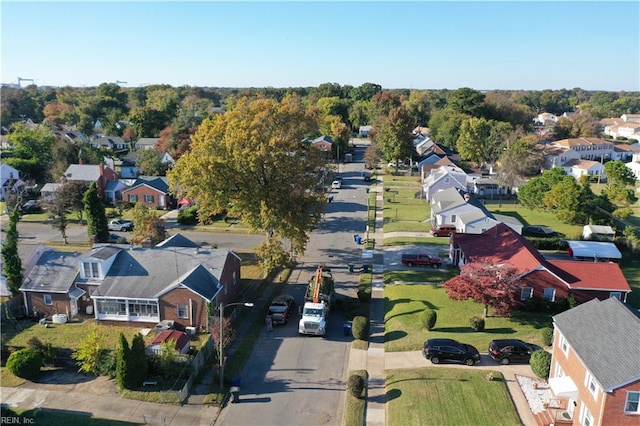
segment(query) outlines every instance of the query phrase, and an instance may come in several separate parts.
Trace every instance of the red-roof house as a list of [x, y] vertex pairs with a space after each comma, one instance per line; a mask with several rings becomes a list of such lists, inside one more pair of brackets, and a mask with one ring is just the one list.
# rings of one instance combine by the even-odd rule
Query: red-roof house
[[567, 298], [572, 295], [578, 303], [582, 303], [594, 298], [603, 299], [615, 297], [625, 302], [631, 289], [617, 263], [552, 260], [546, 260], [528, 240], [503, 223], [501, 223], [481, 234], [453, 234], [451, 238], [450, 256], [455, 266], [473, 262], [479, 262], [489, 264], [507, 264], [515, 268], [520, 274], [518, 285], [522, 301], [535, 297], [554, 301], [559, 297]]

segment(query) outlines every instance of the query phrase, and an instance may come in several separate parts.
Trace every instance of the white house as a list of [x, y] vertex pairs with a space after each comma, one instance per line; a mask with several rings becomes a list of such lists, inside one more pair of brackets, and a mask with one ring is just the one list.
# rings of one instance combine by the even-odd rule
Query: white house
[[465, 172], [454, 164], [451, 164], [431, 170], [430, 174], [424, 179], [423, 188], [424, 197], [429, 201], [431, 201], [433, 196], [440, 191], [450, 188], [453, 188], [456, 193], [460, 190], [467, 191], [467, 185], [468, 177]]
[[562, 167], [568, 175], [572, 176], [577, 179], [578, 179], [585, 175], [592, 179], [597, 177], [606, 178], [604, 165], [598, 161], [575, 159], [565, 163]]
[[18, 190], [24, 187], [25, 183], [20, 179], [18, 170], [4, 163], [0, 163], [0, 200], [4, 200], [7, 193]]

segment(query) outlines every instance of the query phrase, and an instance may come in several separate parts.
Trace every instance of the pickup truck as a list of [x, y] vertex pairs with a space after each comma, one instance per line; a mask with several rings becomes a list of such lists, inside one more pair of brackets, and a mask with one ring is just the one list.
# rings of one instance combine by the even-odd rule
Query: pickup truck
[[295, 308], [295, 301], [293, 297], [289, 295], [281, 295], [275, 297], [271, 303], [269, 309], [268, 314], [271, 318], [273, 324], [286, 324], [288, 321]]
[[414, 254], [410, 253], [403, 253], [402, 255], [401, 262], [406, 265], [410, 267], [415, 266], [430, 266], [434, 268], [439, 268], [442, 264], [442, 259], [438, 258], [425, 253], [418, 253]]

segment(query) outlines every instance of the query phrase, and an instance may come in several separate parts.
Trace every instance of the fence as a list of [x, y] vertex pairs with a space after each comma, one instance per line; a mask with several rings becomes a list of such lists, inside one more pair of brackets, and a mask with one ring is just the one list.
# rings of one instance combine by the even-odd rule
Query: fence
[[192, 371], [185, 384], [179, 392], [179, 400], [183, 403], [188, 398], [195, 381], [195, 377], [197, 377], [199, 373], [205, 365], [206, 362], [212, 353], [214, 348], [213, 343], [213, 339], [210, 334], [209, 337], [198, 352], [191, 362]]

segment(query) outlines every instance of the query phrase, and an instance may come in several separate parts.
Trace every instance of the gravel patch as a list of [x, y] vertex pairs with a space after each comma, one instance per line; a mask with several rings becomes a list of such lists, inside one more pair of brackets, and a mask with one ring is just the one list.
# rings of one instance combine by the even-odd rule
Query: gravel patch
[[553, 400], [553, 394], [545, 381], [539, 379], [516, 375], [516, 379], [528, 403], [533, 414], [538, 414], [545, 411], [545, 403], [549, 403], [552, 398]]

